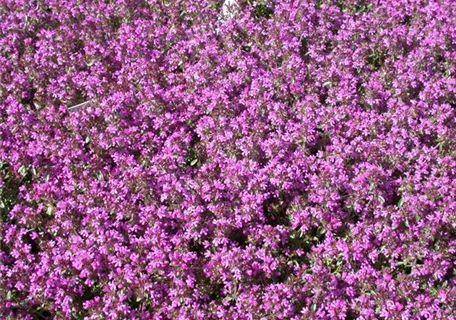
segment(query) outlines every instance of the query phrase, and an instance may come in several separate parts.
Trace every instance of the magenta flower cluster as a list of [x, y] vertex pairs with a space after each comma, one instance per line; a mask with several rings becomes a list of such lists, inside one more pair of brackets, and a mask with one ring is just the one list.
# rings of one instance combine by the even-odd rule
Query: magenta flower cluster
[[[217, 0], [0, 0], [0, 319], [13, 319], [456, 319], [456, 2], [452, 0], [299, 0], [295, 1], [237, 0], [227, 3]], [[90, 100], [92, 105], [70, 113], [68, 107]]]

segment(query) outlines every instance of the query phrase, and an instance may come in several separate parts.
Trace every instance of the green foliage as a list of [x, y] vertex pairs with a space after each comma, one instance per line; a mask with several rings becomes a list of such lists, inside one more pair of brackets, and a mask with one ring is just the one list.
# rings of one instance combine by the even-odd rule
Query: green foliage
[[375, 71], [378, 70], [384, 65], [386, 57], [385, 53], [381, 50], [377, 49], [373, 50], [370, 50], [367, 60], [368, 65]]
[[[0, 177], [3, 181], [3, 185], [0, 189], [0, 222], [4, 222], [7, 221], [9, 212], [13, 208], [17, 201], [17, 197], [21, 183], [15, 179], [10, 167], [6, 162], [0, 160]], [[27, 177], [27, 172], [21, 168], [20, 173], [23, 177]]]
[[[253, 16], [258, 20], [262, 18], [268, 19], [272, 17], [273, 13], [274, 13], [272, 8], [268, 5], [266, 1], [259, 1], [254, 7]], [[252, 1], [248, 0], [247, 2], [249, 5], [253, 5]]]
[[273, 11], [271, 8], [264, 4], [258, 4], [255, 8], [254, 15], [256, 19], [264, 18], [268, 19], [269, 18], [273, 15]]

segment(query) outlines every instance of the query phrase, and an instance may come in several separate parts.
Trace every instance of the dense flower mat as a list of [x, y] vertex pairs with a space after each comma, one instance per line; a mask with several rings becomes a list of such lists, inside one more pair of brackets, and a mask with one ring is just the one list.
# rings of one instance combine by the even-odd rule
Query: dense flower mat
[[[120, 0], [0, 0], [0, 319], [456, 319], [456, 1], [384, 1], [234, 1], [230, 14], [221, 14], [224, 1]], [[93, 105], [70, 114], [67, 107], [90, 100]]]

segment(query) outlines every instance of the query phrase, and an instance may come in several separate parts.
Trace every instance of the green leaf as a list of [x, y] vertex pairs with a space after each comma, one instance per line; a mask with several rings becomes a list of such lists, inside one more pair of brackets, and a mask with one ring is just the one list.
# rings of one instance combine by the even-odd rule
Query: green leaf
[[53, 206], [49, 206], [46, 211], [46, 213], [48, 216], [52, 216], [54, 211], [54, 210]]
[[381, 203], [385, 203], [387, 201], [383, 198], [385, 197], [382, 197], [380, 194], [379, 199]]
[[100, 171], [98, 171], [96, 175], [98, 180], [103, 180], [104, 178], [103, 173]]
[[190, 162], [190, 166], [195, 166], [197, 164], [198, 160], [199, 159], [194, 159]]
[[404, 202], [404, 197], [401, 197], [398, 203], [398, 207], [401, 208], [403, 206]]
[[21, 166], [18, 170], [18, 171], [24, 178], [27, 174], [28, 168], [25, 166]]

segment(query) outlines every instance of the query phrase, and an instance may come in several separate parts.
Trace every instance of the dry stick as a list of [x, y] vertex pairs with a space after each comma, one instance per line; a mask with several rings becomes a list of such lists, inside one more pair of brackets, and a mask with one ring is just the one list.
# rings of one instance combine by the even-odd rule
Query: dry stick
[[91, 105], [92, 101], [87, 101], [70, 107], [69, 108], [68, 110], [71, 112], [74, 112], [82, 108], [87, 107]]
[[[84, 102], [70, 107], [67, 109], [71, 112], [74, 112], [84, 107], [87, 107], [91, 105], [92, 101], [89, 101], [91, 100]], [[38, 110], [42, 108], [41, 107], [37, 102], [33, 102], [34, 107]]]

